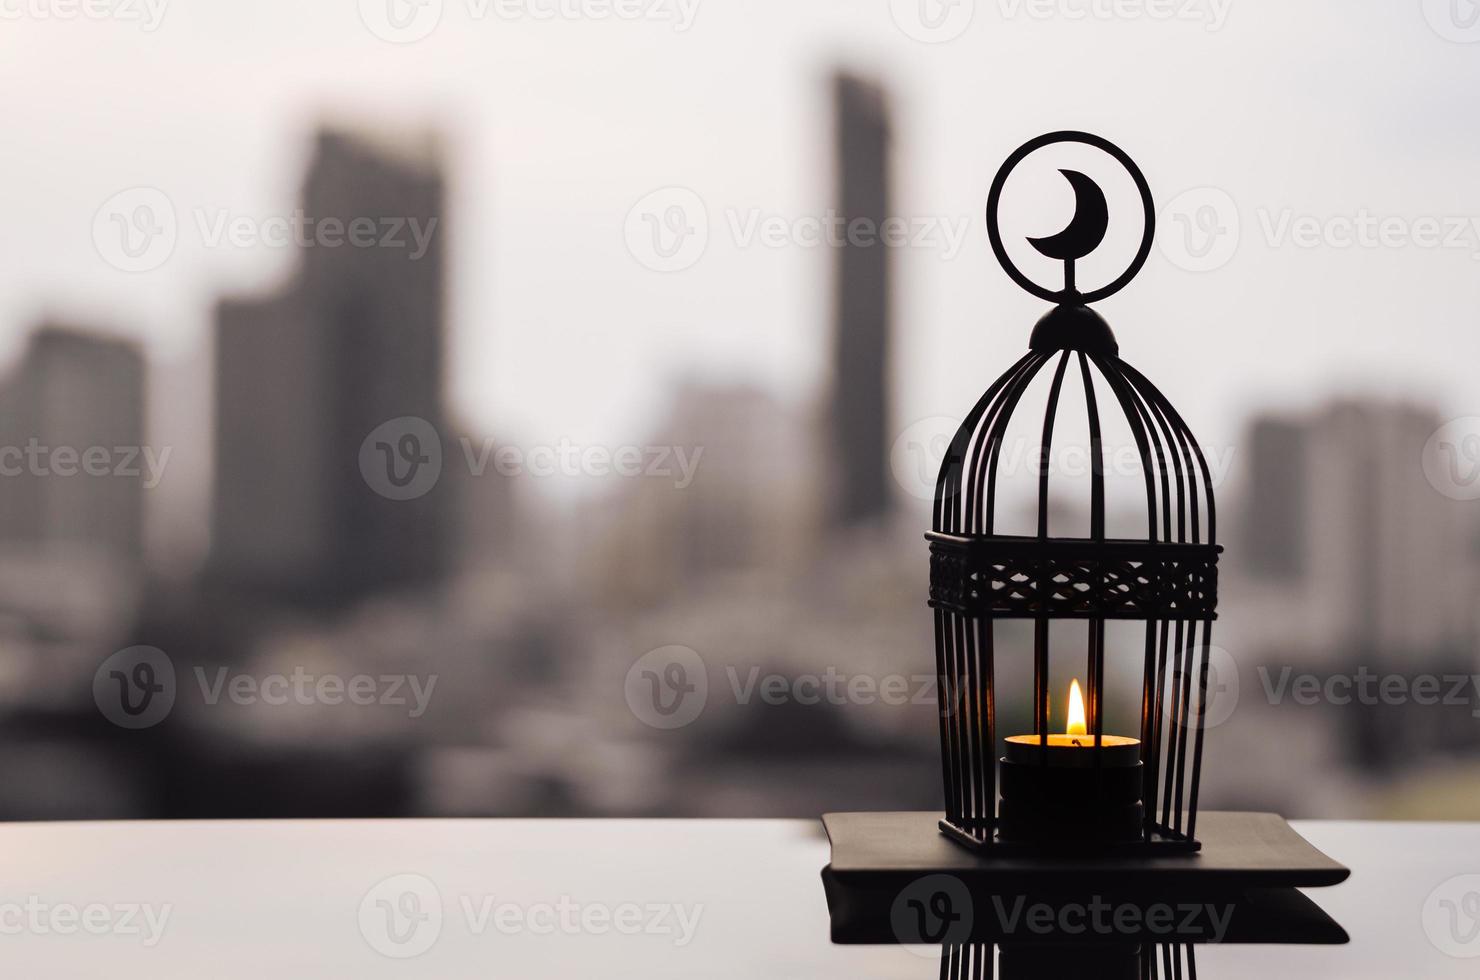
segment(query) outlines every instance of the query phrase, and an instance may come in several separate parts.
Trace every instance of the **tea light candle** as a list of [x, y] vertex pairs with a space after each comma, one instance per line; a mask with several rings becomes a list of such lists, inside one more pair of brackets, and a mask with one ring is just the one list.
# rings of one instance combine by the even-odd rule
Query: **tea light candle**
[[[1038, 735], [1017, 735], [1006, 738], [1006, 762], [1021, 764], [1036, 764], [1043, 760], [1043, 753], [1047, 755], [1046, 764], [1051, 767], [1092, 767], [1096, 765], [1095, 740], [1087, 731], [1083, 696], [1076, 678], [1070, 685], [1068, 720], [1065, 734], [1048, 734], [1046, 747]], [[1101, 735], [1100, 764], [1107, 768], [1134, 766], [1140, 761], [1140, 739], [1111, 735]]]
[[1073, 847], [1088, 843], [1135, 840], [1140, 834], [1144, 813], [1141, 797], [1140, 739], [1102, 734], [1098, 751], [1086, 725], [1083, 695], [1076, 679], [1070, 689], [1067, 731], [1061, 734], [1009, 736], [1006, 740], [1006, 753], [1000, 765], [1001, 795], [999, 810], [999, 835], [1004, 839]]

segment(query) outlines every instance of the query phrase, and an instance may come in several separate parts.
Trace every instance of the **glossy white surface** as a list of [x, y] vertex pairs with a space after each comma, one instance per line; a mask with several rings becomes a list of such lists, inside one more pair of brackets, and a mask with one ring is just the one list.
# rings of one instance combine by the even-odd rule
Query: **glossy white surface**
[[[938, 975], [934, 949], [832, 946], [819, 872], [829, 853], [819, 825], [803, 821], [467, 821], [459, 820], [15, 824], [0, 826], [6, 872], [0, 891], [0, 964], [9, 975], [33, 977], [260, 977], [272, 974], [312, 977], [791, 977], [930, 978]], [[1434, 888], [1457, 875], [1480, 872], [1480, 825], [1391, 824], [1304, 822], [1297, 829], [1354, 871], [1347, 884], [1311, 893], [1354, 936], [1351, 946], [1316, 948], [1211, 948], [1198, 951], [1199, 977], [1319, 978], [1475, 977], [1480, 959], [1455, 959], [1438, 950], [1424, 931], [1424, 906]]]

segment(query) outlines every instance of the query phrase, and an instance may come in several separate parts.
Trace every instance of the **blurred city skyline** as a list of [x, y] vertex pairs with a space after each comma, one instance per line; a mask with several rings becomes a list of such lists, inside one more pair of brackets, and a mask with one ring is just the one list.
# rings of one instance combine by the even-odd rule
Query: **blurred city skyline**
[[[941, 241], [899, 249], [892, 431], [962, 410], [998, 366], [1021, 351], [1042, 304], [1013, 290], [989, 257], [980, 217], [987, 179], [1007, 150], [1042, 129], [1069, 126], [1110, 134], [1144, 164], [1160, 207], [1201, 186], [1225, 190], [1241, 219], [1237, 253], [1212, 272], [1187, 272], [1158, 250], [1139, 282], [1105, 306], [1128, 359], [1154, 377], [1196, 362], [1209, 367], [1178, 401], [1207, 443], [1231, 446], [1248, 415], [1266, 406], [1308, 407], [1334, 395], [1416, 396], [1448, 415], [1475, 414], [1465, 366], [1480, 357], [1480, 339], [1460, 312], [1480, 306], [1474, 247], [1299, 247], [1288, 229], [1298, 219], [1462, 217], [1480, 212], [1480, 197], [1466, 177], [1475, 139], [1451, 124], [1477, 89], [1469, 50], [1438, 35], [1420, 12], [1375, 2], [1264, 10], [1233, 6], [1221, 23], [1153, 19], [1058, 21], [979, 2], [960, 36], [939, 45], [911, 39], [890, 4], [775, 6], [775, 14], [700, 4], [684, 30], [670, 20], [472, 19], [472, 8], [448, 3], [438, 29], [410, 45], [382, 41], [355, 10], [261, 3], [249, 14], [178, 1], [151, 32], [123, 23], [14, 22], [0, 41], [0, 77], [29, 97], [5, 108], [12, 178], [0, 191], [10, 233], [0, 245], [0, 339], [13, 357], [30, 323], [59, 318], [142, 339], [152, 367], [151, 432], [177, 454], [150, 521], [155, 553], [199, 559], [205, 546], [211, 391], [201, 383], [215, 296], [272, 289], [289, 274], [288, 248], [206, 246], [200, 228], [223, 215], [263, 218], [291, 212], [313, 129], [323, 120], [371, 130], [442, 134], [452, 212], [448, 355], [449, 409], [472, 429], [516, 445], [621, 445], [650, 439], [682, 380], [755, 384], [802, 411], [828, 382], [826, 249], [737, 241], [737, 221], [817, 217], [828, 205], [827, 75], [834, 64], [855, 65], [889, 84], [897, 121], [893, 152], [897, 214], [962, 223], [966, 235], [950, 260]], [[90, 234], [95, 214], [116, 194], [138, 186], [161, 189], [177, 209], [179, 245], [159, 269], [126, 274], [103, 261]], [[709, 215], [709, 246], [693, 267], [668, 273], [645, 269], [623, 239], [628, 214], [646, 195], [669, 186], [694, 190]], [[607, 489], [546, 480], [565, 499]], [[89, 164], [96, 146], [111, 148], [107, 169]], [[89, 77], [120, 77], [126, 84], [83, 87]], [[1298, 80], [1307, 99], [1276, 98]], [[1163, 212], [1162, 239], [1181, 229]]]
[[[1329, 29], [1357, 46], [1300, 52], [1259, 25], [1320, 14], [1189, 6], [1217, 21], [1099, 20], [1053, 26], [1013, 5], [962, 4], [967, 23], [912, 20], [922, 8], [894, 2], [849, 19], [837, 3], [776, 16], [780, 41], [747, 51], [754, 22], [713, 6], [651, 5], [645, 20], [457, 23], [483, 7], [431, 4], [443, 21], [396, 26], [354, 9], [303, 12], [299, 34], [263, 37], [262, 21], [181, 4], [120, 45], [141, 60], [132, 97], [176, 99], [169, 113], [116, 112], [108, 86], [67, 131], [18, 125], [16, 178], [0, 188], [18, 229], [0, 245], [0, 330], [14, 330], [0, 449], [47, 443], [47, 470], [6, 476], [0, 559], [0, 724], [24, 744], [7, 759], [0, 816], [779, 815], [859, 805], [935, 806], [933, 705], [756, 699], [745, 684], [773, 678], [788, 692], [829, 671], [871, 681], [929, 675], [925, 516], [944, 440], [985, 387], [1023, 351], [1044, 303], [1019, 293], [990, 256], [980, 216], [990, 175], [1019, 142], [1058, 125], [1102, 132], [1145, 167], [1159, 209], [1157, 249], [1138, 281], [1102, 306], [1128, 361], [1157, 382], [1186, 418], [1213, 464], [1225, 558], [1216, 666], [1244, 685], [1210, 742], [1207, 802], [1310, 814], [1437, 813], [1480, 789], [1469, 704], [1301, 704], [1268, 686], [1281, 669], [1317, 679], [1379, 668], [1401, 678], [1476, 671], [1480, 626], [1470, 600], [1480, 579], [1480, 413], [1468, 374], [1480, 351], [1468, 312], [1480, 307], [1480, 193], [1463, 180], [1476, 151], [1420, 110], [1389, 140], [1383, 99], [1319, 98], [1332, 79], [1371, 87], [1358, 52], [1379, 52], [1379, 21], [1333, 18]], [[416, 704], [270, 703], [251, 691], [301, 674], [410, 681]], [[1091, 153], [1077, 157], [1110, 197], [1112, 234], [1080, 267], [1081, 285], [1110, 278], [1138, 239], [1133, 188]], [[1072, 200], [1050, 166], [1010, 184], [1008, 249], [1063, 226]], [[1065, 421], [1056, 433], [1052, 533], [1083, 523], [1087, 434]], [[1423, 33], [1391, 71], [1476, 72], [1421, 14], [1382, 27]], [[659, 707], [659, 682], [701, 668], [717, 696], [677, 727]], [[1, 69], [53, 99], [48, 27], [24, 23], [36, 42]], [[1140, 534], [1116, 492], [1141, 478], [1136, 456], [1108, 459], [1109, 533]], [[144, 475], [64, 475], [90, 448], [137, 449]], [[1004, 475], [1030, 492], [1039, 431], [1008, 432]], [[488, 52], [460, 26], [510, 54], [486, 92], [466, 85]], [[66, 146], [86, 131], [114, 134], [116, 157], [74, 157]], [[1032, 521], [1031, 493], [1001, 497], [1004, 531]], [[1206, 93], [1165, 73], [1194, 68], [1237, 75]], [[1327, 72], [1305, 100], [1261, 97], [1311, 71]], [[126, 24], [75, 24], [80, 48]], [[1410, 750], [1427, 764], [1399, 773], [1393, 759]], [[185, 61], [201, 85], [167, 84]]]

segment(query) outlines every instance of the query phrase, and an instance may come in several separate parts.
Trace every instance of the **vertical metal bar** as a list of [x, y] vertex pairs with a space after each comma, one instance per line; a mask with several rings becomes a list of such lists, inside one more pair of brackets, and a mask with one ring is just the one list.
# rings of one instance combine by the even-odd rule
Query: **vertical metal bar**
[[976, 665], [976, 637], [972, 617], [962, 616], [958, 620], [958, 632], [962, 646], [962, 685], [956, 710], [961, 716], [961, 723], [965, 734], [966, 756], [969, 780], [965, 787], [967, 825], [974, 827], [981, 814], [982, 772], [985, 765], [979, 718], [975, 706], [975, 691], [979, 681]]
[[1206, 619], [1203, 626], [1203, 642], [1199, 681], [1199, 708], [1192, 771], [1187, 834], [1191, 838], [1195, 838], [1204, 737], [1209, 665], [1211, 650], [1210, 641], [1211, 637], [1212, 619]]
[[[955, 772], [956, 754], [951, 714], [948, 706], [953, 702], [950, 696], [942, 694], [942, 702], [939, 706], [942, 752], [943, 781], [945, 793], [945, 804], [948, 820], [959, 825], [960, 809]], [[937, 606], [934, 611], [937, 658], [937, 669], [941, 691], [954, 690], [955, 683], [951, 673], [952, 656], [948, 648], [951, 642], [949, 613]]]
[[1175, 637], [1172, 647], [1172, 673], [1171, 682], [1168, 686], [1172, 708], [1172, 714], [1166, 726], [1167, 758], [1165, 772], [1165, 785], [1163, 791], [1163, 811], [1162, 824], [1165, 829], [1171, 829], [1171, 810], [1173, 783], [1173, 773], [1177, 766], [1176, 745], [1176, 731], [1181, 722], [1178, 712], [1178, 693], [1181, 685], [1182, 669], [1180, 654], [1183, 646], [1184, 620], [1175, 620]]
[[985, 734], [984, 745], [987, 756], [985, 798], [983, 813], [987, 818], [987, 839], [991, 840], [996, 826], [998, 752], [996, 738], [994, 639], [995, 625], [991, 618], [978, 620], [979, 646], [983, 660], [982, 680], [983, 684], [983, 706], [985, 713]]
[[1178, 733], [1179, 747], [1179, 764], [1177, 768], [1175, 810], [1176, 820], [1175, 829], [1181, 831], [1183, 827], [1184, 780], [1188, 761], [1187, 743], [1191, 729], [1190, 718], [1190, 701], [1193, 673], [1193, 663], [1197, 642], [1197, 620], [1188, 622], [1187, 639], [1187, 646], [1184, 656], [1186, 663], [1186, 671], [1184, 675], [1181, 708], [1182, 725]]
[[973, 500], [980, 500], [985, 482], [985, 514], [980, 516], [975, 507], [971, 508], [972, 533], [992, 534], [995, 522], [996, 476], [1001, 447], [1008, 423], [1018, 402], [1039, 371], [1052, 355], [1037, 353], [1004, 391], [988, 434], [986, 451], [978, 450], [977, 463], [973, 473]]
[[1140, 728], [1142, 773], [1143, 783], [1141, 793], [1144, 808], [1143, 837], [1149, 843], [1154, 816], [1155, 801], [1148, 799], [1148, 789], [1154, 791], [1154, 776], [1152, 772], [1152, 720], [1155, 707], [1152, 701], [1152, 694], [1155, 682], [1154, 654], [1155, 642], [1155, 622], [1147, 622], [1145, 626], [1145, 644], [1142, 689], [1141, 722]]
[[[967, 727], [958, 702], [952, 714], [957, 750], [956, 770], [958, 781], [958, 796], [963, 828], [967, 825], [970, 801], [970, 771], [971, 749]], [[952, 668], [957, 688], [952, 698], [959, 698], [968, 688], [968, 680], [965, 667], [965, 657], [964, 616], [954, 611], [951, 615], [951, 628], [953, 659]]]
[[1046, 766], [1047, 762], [1048, 696], [1048, 675], [1049, 671], [1048, 656], [1049, 626], [1047, 618], [1040, 615], [1035, 621], [1034, 648], [1034, 733], [1039, 735], [1040, 753], [1040, 764]]
[[1103, 541], [1105, 534], [1105, 486], [1103, 460], [1103, 442], [1095, 389], [1086, 355], [1081, 351], [1078, 357], [1084, 389], [1088, 419], [1091, 451], [1091, 538], [1096, 541]]
[[[1041, 452], [1038, 497], [1038, 523], [1037, 534], [1040, 539], [1048, 538], [1048, 494], [1051, 451], [1057, 409], [1070, 352], [1066, 350], [1060, 358], [1053, 377], [1046, 408], [1040, 447]], [[1046, 605], [1048, 593], [1045, 588], [1040, 588], [1040, 602]]]
[[[960, 490], [967, 453], [982, 417], [995, 402], [1003, 388], [1029, 363], [1041, 355], [1030, 351], [994, 382], [981, 397], [956, 432], [948, 449], [937, 479], [933, 528], [937, 531], [956, 533], [961, 527]], [[971, 508], [972, 503], [968, 497], [967, 508]]]

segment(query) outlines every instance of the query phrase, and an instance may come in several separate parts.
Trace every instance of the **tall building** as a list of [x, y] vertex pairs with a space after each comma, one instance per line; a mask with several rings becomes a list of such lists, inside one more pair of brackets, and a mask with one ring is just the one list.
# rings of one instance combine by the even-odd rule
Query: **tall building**
[[[218, 582], [277, 598], [312, 604], [336, 604], [387, 589], [417, 586], [434, 580], [444, 568], [448, 490], [441, 484], [408, 499], [398, 499], [361, 470], [361, 445], [384, 423], [411, 416], [445, 438], [443, 399], [445, 272], [444, 182], [434, 147], [382, 144], [336, 132], [322, 132], [301, 194], [306, 226], [296, 278], [280, 296], [221, 302], [216, 324], [216, 426], [211, 569]], [[408, 460], [430, 449], [419, 438], [404, 444], [405, 433], [391, 432], [384, 466], [403, 465], [394, 455], [409, 446]]]
[[1308, 558], [1304, 531], [1309, 517], [1308, 480], [1308, 426], [1292, 420], [1262, 417], [1250, 426], [1247, 442], [1251, 476], [1244, 501], [1245, 519], [1242, 524], [1242, 560], [1251, 572], [1262, 577], [1286, 580], [1298, 578], [1305, 569]]
[[597, 587], [608, 596], [642, 601], [662, 599], [713, 576], [740, 571], [778, 575], [796, 571], [812, 553], [817, 522], [817, 469], [813, 427], [765, 391], [747, 386], [714, 386], [689, 382], [679, 387], [666, 423], [650, 442], [644, 465], [644, 475], [628, 477], [600, 502], [591, 536], [603, 542], [603, 553], [585, 563], [602, 578]]
[[152, 456], [144, 458], [145, 370], [142, 354], [133, 343], [50, 324], [34, 332], [16, 369], [0, 390], [0, 536], [9, 547], [24, 551], [63, 550], [133, 564], [143, 557], [143, 492], [151, 476], [150, 460], [158, 461], [160, 447], [147, 447]]
[[1417, 660], [1474, 643], [1469, 584], [1475, 565], [1462, 505], [1443, 496], [1426, 481], [1421, 464], [1423, 446], [1441, 422], [1434, 410], [1372, 400], [1345, 400], [1331, 403], [1303, 418], [1263, 418], [1254, 423], [1239, 549], [1230, 551], [1230, 571], [1263, 595], [1270, 644], [1282, 643], [1336, 663], [1357, 663], [1373, 656]]
[[835, 243], [833, 369], [830, 421], [835, 457], [830, 515], [834, 525], [849, 526], [885, 515], [891, 502], [888, 467], [890, 403], [889, 371], [891, 282], [891, 250], [879, 241], [877, 231], [890, 214], [889, 175], [890, 126], [886, 96], [877, 84], [841, 74], [834, 79], [835, 151], [839, 216], [846, 222], [868, 220], [875, 232], [871, 240], [861, 238]]

